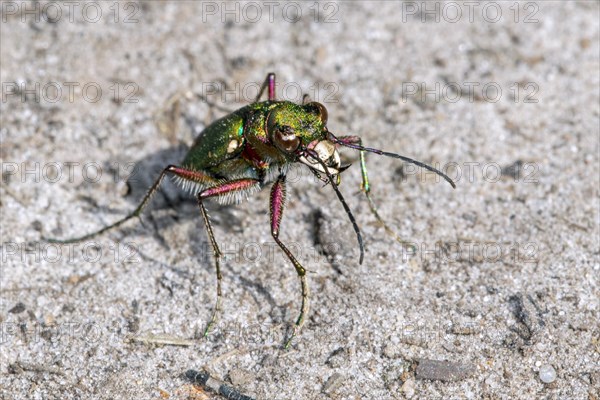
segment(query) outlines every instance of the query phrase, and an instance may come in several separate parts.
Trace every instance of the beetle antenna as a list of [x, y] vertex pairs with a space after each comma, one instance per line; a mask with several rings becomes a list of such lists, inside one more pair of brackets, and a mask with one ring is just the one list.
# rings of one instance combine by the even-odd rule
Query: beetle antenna
[[418, 166], [426, 169], [435, 173], [443, 178], [454, 188], [456, 188], [456, 185], [453, 180], [441, 171], [431, 166], [416, 160], [400, 155], [395, 153], [387, 152], [377, 149], [365, 147], [357, 144], [349, 143], [341, 140], [336, 137], [330, 132], [328, 132], [328, 139], [334, 143], [357, 150], [369, 152], [389, 157], [400, 159], [406, 162], [411, 163]]
[[[362, 236], [359, 228], [357, 223], [338, 186], [334, 178], [323, 161], [319, 158], [317, 154], [312, 150], [307, 150], [307, 155], [314, 159], [322, 166], [325, 173], [338, 198], [342, 204], [350, 220], [357, 237], [358, 242], [360, 250], [359, 264], [362, 264], [364, 257], [364, 246]], [[317, 173], [317, 176], [319, 176], [317, 172], [312, 168], [309, 167], [313, 173]]]

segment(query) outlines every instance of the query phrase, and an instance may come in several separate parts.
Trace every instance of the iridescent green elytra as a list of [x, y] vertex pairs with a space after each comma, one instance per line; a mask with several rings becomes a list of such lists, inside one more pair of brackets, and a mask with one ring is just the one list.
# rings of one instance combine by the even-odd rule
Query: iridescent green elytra
[[[403, 160], [439, 174], [455, 188], [454, 182], [447, 176], [433, 167], [400, 155], [362, 146], [361, 138], [357, 136], [334, 136], [327, 128], [327, 110], [321, 103], [311, 102], [299, 105], [288, 101], [275, 101], [275, 75], [270, 72], [261, 88], [256, 101], [212, 123], [197, 137], [180, 166], [170, 165], [165, 168], [134, 211], [116, 222], [84, 236], [66, 240], [45, 239], [52, 242], [71, 243], [88, 239], [121, 225], [132, 218], [139, 216], [167, 174], [172, 174], [181, 186], [196, 196], [214, 253], [217, 278], [217, 298], [213, 313], [205, 331], [207, 335], [221, 307], [221, 285], [222, 277], [220, 267], [221, 252], [216, 240], [204, 203], [206, 198], [214, 198], [224, 204], [238, 202], [273, 181], [270, 197], [271, 234], [273, 238], [292, 263], [300, 279], [302, 294], [302, 305], [292, 333], [284, 344], [287, 349], [296, 334], [300, 331], [309, 308], [309, 292], [305, 269], [279, 238], [286, 193], [286, 174], [289, 166], [295, 163], [302, 163], [318, 178], [332, 187], [351, 221], [359, 243], [361, 264], [364, 256], [362, 236], [354, 218], [338, 187], [341, 182], [341, 173], [349, 166], [342, 166], [337, 148], [341, 146], [359, 150], [362, 180], [362, 190], [366, 195], [372, 212], [388, 233], [394, 236], [399, 242], [404, 243], [380, 216], [371, 197], [365, 159], [365, 151]], [[258, 102], [263, 92], [268, 88], [268, 101]]]

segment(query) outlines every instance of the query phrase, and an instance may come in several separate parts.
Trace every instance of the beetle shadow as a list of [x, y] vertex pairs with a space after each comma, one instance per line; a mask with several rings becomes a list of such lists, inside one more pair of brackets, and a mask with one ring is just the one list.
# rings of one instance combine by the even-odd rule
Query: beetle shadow
[[[181, 221], [191, 219], [197, 222], [185, 233], [195, 266], [214, 274], [215, 263], [212, 249], [196, 198], [181, 188], [167, 175], [141, 215], [141, 223], [134, 223], [120, 229], [120, 234], [123, 239], [141, 230], [154, 237], [166, 252], [177, 248], [178, 242], [163, 233]], [[190, 147], [184, 143], [149, 154], [136, 162], [133, 171], [127, 180], [128, 193], [126, 197], [129, 203], [127, 210], [118, 210], [119, 214], [132, 211], [137, 207], [150, 188], [156, 181], [167, 165], [180, 165]], [[215, 201], [207, 201], [205, 205], [214, 226], [219, 226], [223, 233], [234, 232], [243, 225], [238, 214], [231, 206], [222, 205]], [[159, 257], [149, 255], [138, 248], [133, 248], [142, 260], [154, 263], [161, 269], [173, 271], [179, 278], [161, 276], [161, 284], [166, 287], [179, 285], [181, 279], [194, 280], [194, 269], [185, 266], [172, 264]], [[271, 306], [271, 314], [274, 320], [281, 321], [285, 312], [283, 308], [277, 306], [270, 292], [259, 284], [247, 279], [240, 278], [240, 282], [252, 295], [259, 306], [259, 297], [265, 297]], [[222, 250], [225, 240], [217, 238]], [[206, 285], [213, 285], [210, 280]], [[227, 263], [222, 260], [222, 266]]]
[[[142, 227], [137, 223], [120, 229], [124, 237], [131, 234], [137, 230], [142, 229], [153, 235], [167, 251], [177, 244], [165, 237], [161, 232], [182, 220], [193, 219], [198, 220], [197, 229], [191, 230], [189, 239], [190, 243], [207, 244], [208, 239], [196, 198], [191, 194], [180, 187], [172, 180], [172, 175], [168, 173], [140, 216]], [[126, 198], [130, 204], [125, 212], [131, 212], [137, 207], [159, 177], [164, 168], [170, 165], [180, 165], [189, 149], [184, 143], [147, 155], [133, 164], [128, 164], [121, 169], [128, 171], [126, 182], [127, 188]], [[204, 204], [210, 214], [220, 214], [219, 225], [226, 230], [231, 230], [240, 225], [238, 217], [232, 212], [230, 207], [223, 206], [214, 201], [209, 201]], [[191, 246], [195, 256], [205, 256], [206, 250], [206, 245]]]

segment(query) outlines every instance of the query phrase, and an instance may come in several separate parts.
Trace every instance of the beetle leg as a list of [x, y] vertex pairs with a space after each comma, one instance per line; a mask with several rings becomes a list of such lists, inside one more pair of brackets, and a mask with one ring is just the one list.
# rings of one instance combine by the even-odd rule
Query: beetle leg
[[162, 181], [167, 173], [172, 173], [186, 179], [201, 182], [211, 181], [214, 179], [201, 172], [186, 169], [172, 165], [169, 165], [163, 170], [158, 178], [153, 184], [135, 210], [123, 218], [94, 232], [79, 237], [62, 240], [58, 239], [44, 238], [44, 240], [54, 243], [63, 243], [65, 244], [78, 242], [92, 238], [114, 228], [118, 227], [134, 217], [138, 217], [143, 211], [152, 197], [158, 189]]
[[255, 100], [255, 102], [259, 102], [260, 99], [266, 87], [267, 89], [268, 86], [268, 100], [271, 101], [275, 101], [275, 87], [276, 83], [275, 79], [275, 73], [268, 73], [268, 74], [260, 89], [260, 90]]
[[293, 332], [285, 344], [285, 348], [289, 347], [293, 339], [299, 332], [304, 322], [305, 316], [308, 312], [309, 306], [309, 290], [306, 278], [306, 271], [285, 245], [280, 241], [279, 236], [280, 230], [279, 230], [283, 212], [286, 194], [285, 175], [281, 174], [273, 185], [270, 196], [270, 209], [271, 231], [272, 236], [276, 242], [293, 264], [299, 277], [301, 282], [302, 300], [301, 310], [295, 324]]
[[212, 248], [215, 259], [217, 280], [217, 298], [213, 313], [203, 335], [207, 336], [211, 328], [214, 324], [221, 307], [221, 298], [222, 292], [221, 288], [222, 276], [220, 268], [220, 259], [222, 254], [215, 238], [210, 220], [206, 209], [203, 202], [204, 199], [211, 197], [223, 195], [234, 192], [247, 189], [259, 183], [259, 181], [252, 179], [241, 179], [231, 181], [215, 186], [208, 188], [199, 193], [197, 197], [198, 202]]
[[[391, 228], [387, 224], [380, 215], [378, 210], [370, 194], [371, 189], [368, 178], [366, 164], [365, 151], [360, 151], [360, 161], [362, 181], [361, 185], [361, 189], [365, 194], [368, 200], [369, 206], [371, 211], [380, 224], [382, 225], [387, 233], [393, 237], [401, 244], [410, 248], [414, 251], [415, 249], [414, 245], [404, 240]], [[359, 136], [349, 135], [347, 136], [343, 136], [337, 137], [341, 142], [351, 144], [357, 144], [362, 146], [362, 140]]]

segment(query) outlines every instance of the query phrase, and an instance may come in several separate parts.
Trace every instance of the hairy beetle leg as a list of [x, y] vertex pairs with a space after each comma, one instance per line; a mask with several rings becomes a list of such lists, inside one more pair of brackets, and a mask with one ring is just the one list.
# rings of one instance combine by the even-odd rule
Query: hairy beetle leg
[[308, 312], [309, 308], [309, 290], [306, 277], [306, 271], [285, 245], [279, 240], [280, 224], [282, 219], [285, 202], [286, 192], [285, 175], [281, 174], [273, 185], [270, 196], [270, 209], [271, 231], [272, 236], [276, 242], [292, 263], [294, 266], [301, 282], [302, 298], [301, 310], [296, 322], [292, 333], [283, 346], [288, 349], [293, 339], [300, 331], [304, 322], [305, 316]]
[[161, 173], [157, 179], [150, 188], [135, 210], [123, 218], [94, 232], [78, 237], [66, 239], [43, 238], [46, 242], [66, 244], [74, 243], [93, 238], [110, 230], [118, 227], [134, 217], [139, 217], [149, 202], [160, 186], [164, 178], [168, 173], [172, 173], [182, 178], [199, 182], [210, 182], [214, 181], [211, 177], [201, 172], [186, 169], [173, 165], [168, 165]]
[[208, 335], [210, 330], [216, 321], [218, 313], [220, 312], [222, 291], [221, 287], [222, 277], [220, 266], [220, 259], [222, 254], [215, 238], [210, 220], [206, 209], [203, 202], [203, 199], [216, 196], [225, 195], [233, 192], [246, 190], [255, 185], [259, 184], [259, 181], [252, 179], [240, 179], [238, 180], [230, 181], [223, 184], [208, 188], [199, 193], [197, 197], [198, 202], [212, 248], [215, 261], [217, 280], [217, 297], [215, 306], [210, 320], [204, 332], [205, 337]]

